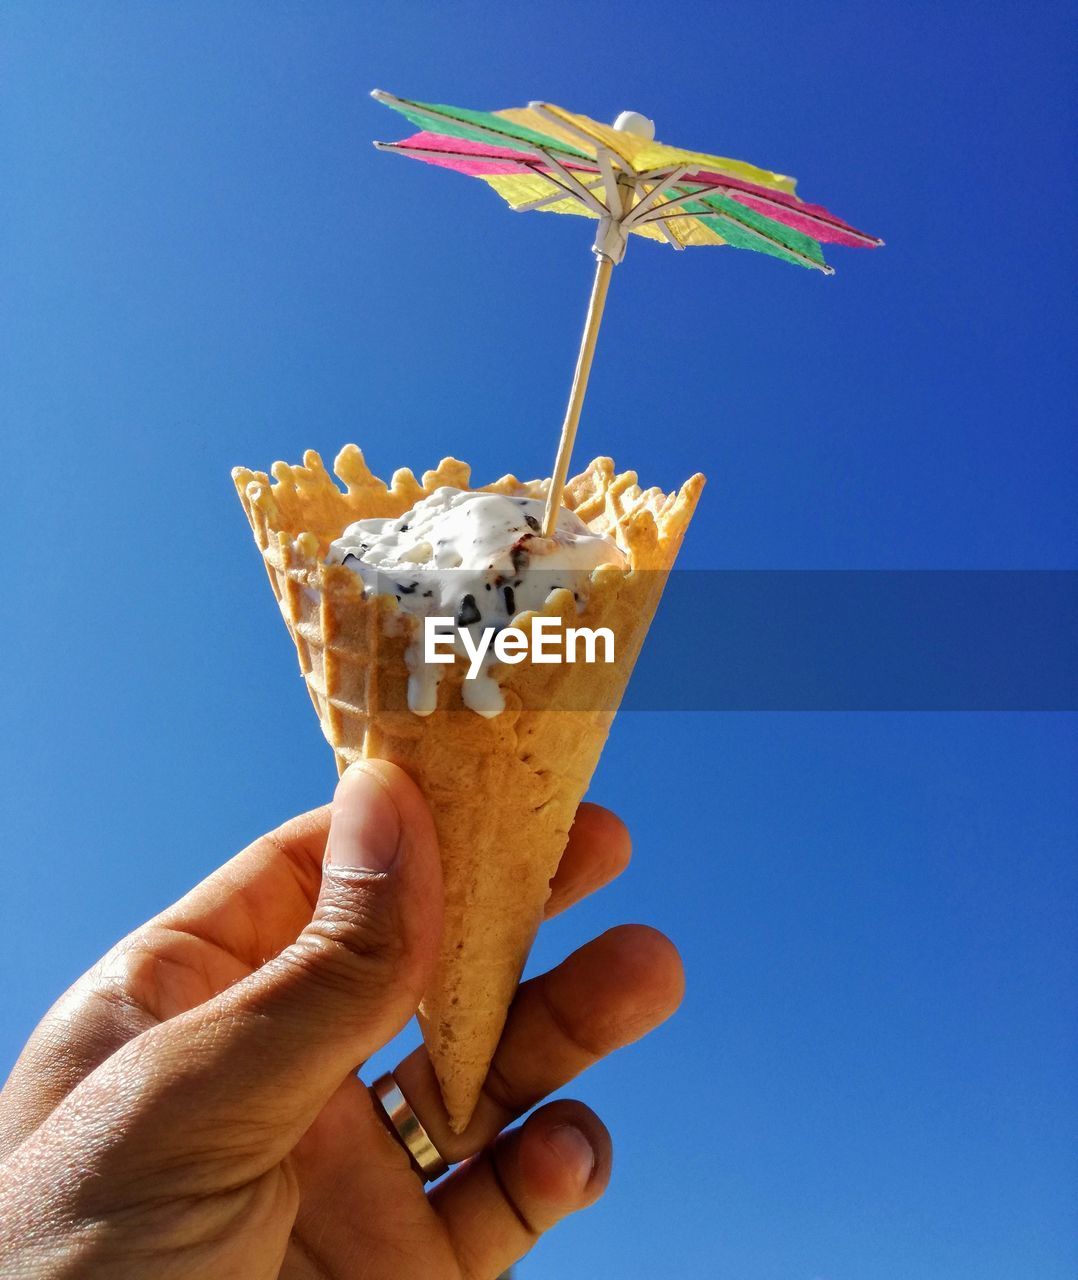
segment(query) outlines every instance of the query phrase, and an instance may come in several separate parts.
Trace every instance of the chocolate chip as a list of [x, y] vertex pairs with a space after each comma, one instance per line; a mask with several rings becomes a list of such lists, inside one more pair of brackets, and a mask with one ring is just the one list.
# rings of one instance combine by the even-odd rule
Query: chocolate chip
[[508, 614], [511, 618], [515, 613], [515, 596], [513, 588], [507, 585], [503, 588], [506, 608]]
[[511, 549], [510, 555], [513, 568], [515, 572], [520, 573], [527, 567], [529, 559], [528, 552], [518, 544]]
[[403, 594], [413, 594], [416, 590], [419, 583], [413, 583], [409, 585], [398, 581], [395, 585], [397, 591]]
[[456, 622], [457, 627], [464, 627], [480, 621], [481, 615], [474, 598], [471, 594], [467, 594], [462, 597], [457, 611]]
[[541, 526], [538, 520], [532, 514], [527, 514], [525, 517], [526, 522], [530, 528], [537, 532], [541, 532]]
[[423, 598], [430, 598], [434, 595], [432, 590], [428, 590], [422, 593]]
[[402, 533], [408, 531], [410, 526], [406, 523], [399, 526], [398, 532]]

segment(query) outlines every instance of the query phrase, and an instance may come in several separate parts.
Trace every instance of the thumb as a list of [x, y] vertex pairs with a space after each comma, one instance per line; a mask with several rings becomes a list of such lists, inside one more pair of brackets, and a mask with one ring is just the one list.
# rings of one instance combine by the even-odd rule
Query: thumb
[[312, 920], [289, 948], [253, 976], [240, 1001], [273, 1021], [271, 1035], [285, 1053], [302, 1055], [304, 1068], [332, 1087], [402, 1028], [415, 1011], [436, 959], [442, 920], [441, 870], [433, 819], [417, 786], [400, 767], [381, 761], [363, 761], [347, 769], [338, 784], [333, 803], [320, 892]]
[[415, 1011], [435, 962], [441, 933], [442, 891], [440, 862], [433, 820], [419, 789], [399, 767], [384, 762], [364, 761], [345, 770], [335, 793], [320, 892], [312, 919], [295, 942], [257, 971], [200, 1008], [159, 1028], [177, 1037], [172, 1061], [182, 1054], [183, 1072], [203, 1123], [220, 1122], [233, 1129], [244, 1122], [275, 1130], [286, 1143], [300, 1134], [348, 1075], [400, 1030]]

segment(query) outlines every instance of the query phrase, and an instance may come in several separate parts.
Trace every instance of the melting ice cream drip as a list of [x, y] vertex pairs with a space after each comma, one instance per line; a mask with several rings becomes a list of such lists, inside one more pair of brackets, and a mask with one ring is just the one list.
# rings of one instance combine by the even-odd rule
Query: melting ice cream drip
[[[574, 513], [562, 508], [553, 538], [541, 537], [544, 500], [468, 491], [446, 486], [436, 490], [399, 518], [361, 520], [347, 527], [330, 548], [326, 563], [341, 564], [357, 573], [369, 595], [396, 595], [401, 610], [417, 617], [449, 617], [477, 643], [486, 628], [504, 629], [519, 612], [542, 609], [550, 592], [560, 587], [571, 590], [582, 608], [592, 570], [606, 563], [627, 568], [627, 558], [610, 538], [594, 532]], [[421, 635], [407, 649], [409, 708], [419, 716], [434, 712], [443, 665], [424, 663]], [[464, 705], [487, 718], [505, 709], [503, 693], [491, 673], [497, 661], [492, 648], [487, 650], [479, 675], [462, 683]], [[460, 656], [467, 656], [459, 634], [453, 644]]]

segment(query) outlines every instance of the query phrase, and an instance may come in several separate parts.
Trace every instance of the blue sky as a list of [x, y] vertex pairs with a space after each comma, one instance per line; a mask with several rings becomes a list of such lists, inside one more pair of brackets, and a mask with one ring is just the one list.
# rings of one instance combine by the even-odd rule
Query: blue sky
[[[1073, 7], [1057, 4], [730, 4], [663, 11], [653, 4], [95, 4], [7, 4], [0, 19], [6, 92], [0, 263], [6, 552], [3, 784], [7, 832], [0, 1049], [5, 1067], [46, 1005], [107, 946], [269, 825], [327, 798], [334, 774], [227, 473], [357, 441], [377, 469], [424, 468], [449, 451], [471, 458], [478, 477], [548, 472], [591, 274], [590, 226], [577, 218], [515, 217], [482, 184], [374, 153], [369, 140], [402, 136], [395, 117], [367, 99], [370, 87], [473, 107], [518, 105], [538, 96], [607, 120], [628, 106], [656, 118], [660, 138], [797, 174], [800, 193], [887, 240], [880, 252], [832, 251], [833, 280], [750, 253], [632, 244], [612, 287], [577, 456], [605, 453], [668, 488], [698, 468], [710, 478], [683, 560], [694, 568], [1072, 568], [1075, 564], [1073, 129]], [[636, 714], [618, 721], [593, 787], [633, 828], [636, 861], [620, 883], [549, 927], [534, 956], [546, 964], [614, 922], [641, 918], [667, 930], [684, 951], [690, 988], [680, 1015], [650, 1041], [597, 1069], [575, 1088], [613, 1128], [616, 1175], [604, 1203], [545, 1240], [521, 1276], [717, 1276], [734, 1280], [1063, 1280], [1078, 1264], [1075, 1223], [1075, 717], [1062, 714]]]

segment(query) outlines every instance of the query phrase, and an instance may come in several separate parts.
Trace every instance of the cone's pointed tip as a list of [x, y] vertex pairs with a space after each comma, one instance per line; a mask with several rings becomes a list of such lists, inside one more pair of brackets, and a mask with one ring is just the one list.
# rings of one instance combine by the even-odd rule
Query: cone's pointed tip
[[472, 1113], [461, 1110], [455, 1110], [449, 1113], [449, 1126], [452, 1132], [457, 1135], [463, 1134], [466, 1130], [470, 1122]]

